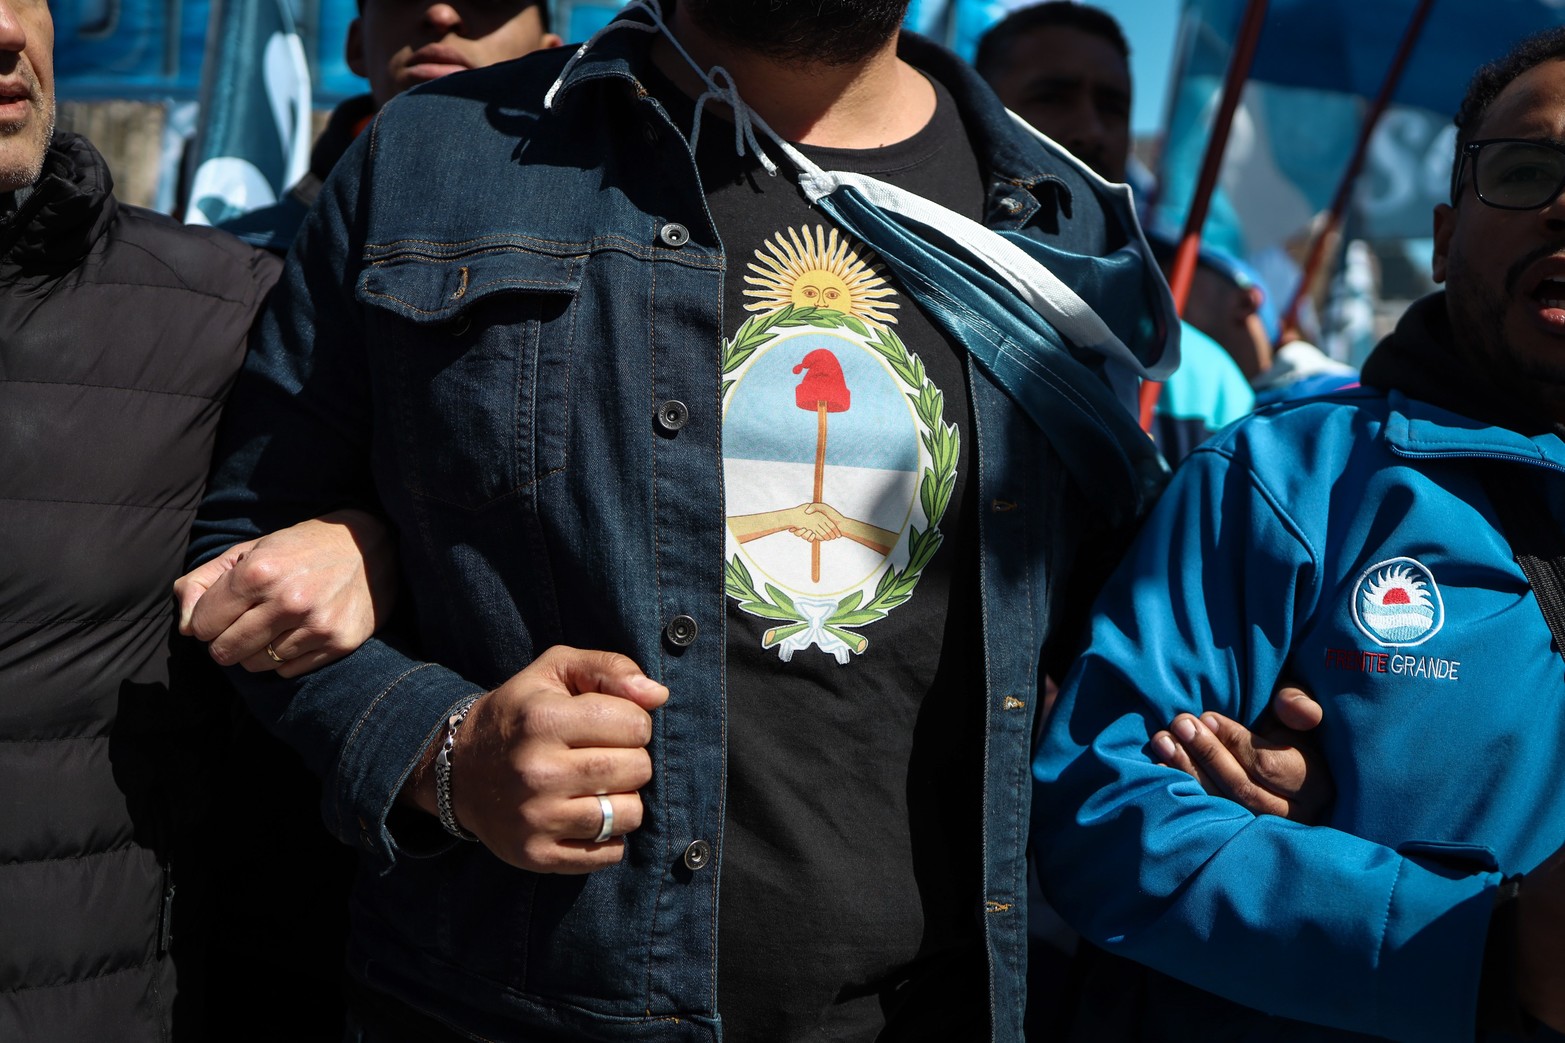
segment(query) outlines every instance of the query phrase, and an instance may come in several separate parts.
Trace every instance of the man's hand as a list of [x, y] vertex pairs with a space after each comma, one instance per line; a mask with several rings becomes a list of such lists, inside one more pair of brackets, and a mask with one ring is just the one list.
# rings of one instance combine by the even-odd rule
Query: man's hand
[[1307, 734], [1321, 722], [1324, 710], [1310, 696], [1298, 688], [1281, 688], [1274, 694], [1267, 717], [1254, 733], [1242, 725], [1216, 713], [1178, 715], [1167, 730], [1154, 734], [1149, 747], [1154, 760], [1189, 773], [1211, 794], [1231, 799], [1257, 814], [1269, 814], [1307, 823], [1314, 823], [1333, 795], [1332, 780]]
[[[175, 582], [180, 633], [208, 642], [211, 657], [221, 665], [239, 664], [252, 673], [275, 669], [281, 677], [296, 677], [342, 657], [357, 648], [384, 622], [394, 605], [396, 586], [394, 553], [386, 526], [375, 517], [360, 511], [344, 509], [235, 546]], [[269, 645], [278, 659], [266, 653]]]
[[[646, 747], [652, 738], [652, 711], [668, 700], [668, 689], [646, 677], [632, 660], [613, 653], [554, 646], [498, 688], [477, 700], [458, 731], [451, 756], [451, 797], [456, 820], [506, 863], [540, 873], [586, 873], [618, 863], [624, 854], [624, 835], [640, 827], [644, 813], [638, 791], [652, 778], [652, 762]], [[404, 797], [431, 814], [437, 814], [433, 760], [444, 739], [443, 729], [404, 788]], [[613, 807], [614, 836], [602, 843], [594, 843], [604, 820], [597, 795], [608, 795]]]
[[1565, 848], [1560, 848], [1538, 867], [1525, 875], [1516, 898], [1515, 918], [1517, 951], [1516, 974], [1517, 995], [1525, 1012], [1555, 1031], [1565, 1031]]

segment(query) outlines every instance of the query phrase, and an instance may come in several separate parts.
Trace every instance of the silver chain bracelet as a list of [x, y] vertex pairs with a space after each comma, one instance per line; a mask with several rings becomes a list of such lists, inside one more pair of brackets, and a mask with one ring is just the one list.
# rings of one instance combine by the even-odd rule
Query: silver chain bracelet
[[451, 795], [451, 769], [456, 730], [462, 724], [471, 708], [480, 696], [474, 696], [458, 705], [447, 721], [447, 729], [443, 744], [435, 759], [435, 783], [438, 814], [442, 826], [453, 836], [466, 841], [477, 841], [477, 837], [463, 828], [458, 822], [453, 811]]

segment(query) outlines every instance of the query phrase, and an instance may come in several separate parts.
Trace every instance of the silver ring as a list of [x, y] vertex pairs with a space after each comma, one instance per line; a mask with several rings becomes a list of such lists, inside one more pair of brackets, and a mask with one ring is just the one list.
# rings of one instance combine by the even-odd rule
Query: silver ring
[[614, 821], [614, 810], [610, 799], [603, 795], [597, 795], [602, 815], [602, 823], [599, 831], [592, 843], [604, 843], [613, 835]]
[[284, 658], [279, 656], [273, 647], [272, 643], [268, 643], [265, 649], [267, 655], [277, 664], [282, 664], [286, 662]]

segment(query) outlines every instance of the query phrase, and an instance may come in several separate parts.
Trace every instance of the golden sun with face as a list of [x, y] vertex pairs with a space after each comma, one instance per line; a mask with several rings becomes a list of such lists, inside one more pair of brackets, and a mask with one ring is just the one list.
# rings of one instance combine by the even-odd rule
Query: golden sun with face
[[750, 263], [745, 296], [756, 299], [744, 305], [748, 311], [774, 311], [788, 305], [829, 309], [878, 325], [894, 324], [896, 303], [886, 299], [896, 293], [879, 275], [881, 267], [867, 249], [863, 259], [850, 246], [850, 241], [836, 230], [816, 226], [812, 233], [807, 227], [778, 234], [755, 253], [760, 263]]

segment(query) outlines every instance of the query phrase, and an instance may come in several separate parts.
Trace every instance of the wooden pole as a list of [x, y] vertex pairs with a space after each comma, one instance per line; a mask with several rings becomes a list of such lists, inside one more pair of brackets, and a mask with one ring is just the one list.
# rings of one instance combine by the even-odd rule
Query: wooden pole
[[[813, 494], [812, 503], [823, 503], [823, 487], [826, 453], [828, 401], [822, 400], [817, 402], [817, 412], [818, 422]], [[813, 583], [820, 583], [820, 541], [816, 540], [811, 542], [811, 578]]]
[[1351, 159], [1342, 176], [1325, 220], [1313, 235], [1300, 280], [1281, 319], [1282, 340], [1286, 341], [1296, 335], [1298, 314], [1304, 297], [1316, 279], [1325, 260], [1327, 245], [1341, 223], [1366, 157], [1371, 138], [1399, 83], [1435, 0], [1422, 0], [1414, 12], [1379, 91], [1366, 114]]
[[[1177, 311], [1182, 315], [1187, 302], [1199, 254], [1201, 234], [1220, 172], [1234, 114], [1254, 60], [1265, 19], [1267, 0], [1249, 0], [1226, 76], [1218, 112], [1213, 125], [1192, 203], [1175, 257], [1169, 281]], [[1150, 431], [1162, 384], [1147, 380], [1140, 389], [1140, 420], [1143, 430]]]

